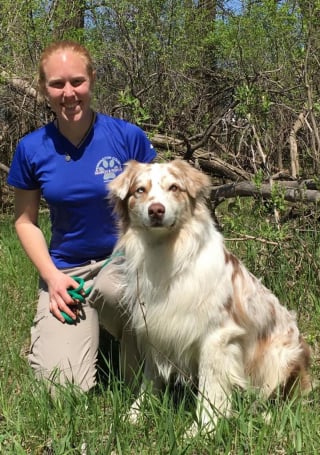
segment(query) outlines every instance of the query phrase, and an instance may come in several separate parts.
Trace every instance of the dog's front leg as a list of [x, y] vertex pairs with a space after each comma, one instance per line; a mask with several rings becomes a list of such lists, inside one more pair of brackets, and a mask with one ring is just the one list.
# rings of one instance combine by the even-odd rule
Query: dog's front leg
[[141, 411], [143, 407], [143, 403], [146, 397], [147, 390], [153, 393], [157, 393], [161, 389], [162, 383], [161, 379], [158, 373], [156, 366], [153, 361], [150, 355], [146, 355], [144, 370], [144, 375], [142, 383], [138, 397], [134, 402], [131, 407], [129, 413], [129, 419], [131, 423], [136, 423], [141, 415]]
[[227, 417], [230, 413], [231, 405], [231, 397], [232, 387], [236, 385], [246, 389], [247, 384], [244, 371], [243, 362], [243, 355], [239, 341], [243, 334], [243, 330], [237, 326], [231, 326], [216, 330], [205, 339], [201, 347], [199, 363], [199, 388], [197, 406], [197, 416], [199, 428], [209, 432], [214, 430], [219, 416], [223, 416]]

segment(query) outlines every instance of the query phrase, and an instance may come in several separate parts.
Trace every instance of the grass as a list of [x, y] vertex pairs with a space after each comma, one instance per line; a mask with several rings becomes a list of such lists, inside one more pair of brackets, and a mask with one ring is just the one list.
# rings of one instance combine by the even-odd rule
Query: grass
[[[125, 418], [132, 396], [118, 378], [117, 369], [112, 366], [105, 347], [101, 357], [100, 366], [106, 374], [94, 393], [82, 394], [71, 386], [61, 389], [53, 401], [43, 385], [35, 380], [23, 352], [27, 342], [35, 308], [37, 293], [37, 274], [20, 247], [12, 227], [12, 218], [3, 214], [0, 218], [0, 335], [1, 345], [0, 368], [0, 453], [18, 455], [81, 454], [83, 441], [87, 444], [87, 454], [191, 455], [224, 454], [237, 455], [320, 454], [320, 429], [319, 392], [316, 388], [305, 400], [300, 399], [284, 404], [277, 400], [273, 404], [261, 402], [251, 392], [233, 394], [234, 415], [229, 419], [220, 419], [215, 435], [185, 439], [184, 434], [193, 417], [193, 397], [189, 389], [169, 387], [160, 398], [151, 396], [146, 405], [142, 419], [135, 425], [131, 425]], [[297, 312], [301, 330], [313, 349], [313, 374], [316, 379], [319, 375], [320, 309], [319, 294], [320, 234], [318, 228], [319, 213], [300, 207], [298, 214], [290, 214], [288, 206], [282, 214], [283, 222], [280, 227], [276, 226], [269, 208], [260, 203], [244, 200], [219, 206], [218, 217], [226, 237], [227, 246], [245, 262], [249, 269], [263, 280], [287, 306]], [[48, 223], [43, 219], [45, 230]]]

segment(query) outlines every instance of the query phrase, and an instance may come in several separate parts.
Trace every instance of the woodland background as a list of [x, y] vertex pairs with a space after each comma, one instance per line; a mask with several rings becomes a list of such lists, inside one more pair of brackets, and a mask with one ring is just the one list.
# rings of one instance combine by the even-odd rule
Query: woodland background
[[0, 209], [6, 212], [12, 205], [12, 190], [6, 186], [6, 177], [15, 147], [19, 138], [48, 121], [53, 115], [37, 91], [37, 64], [41, 51], [51, 40], [71, 38], [84, 43], [92, 53], [98, 73], [94, 103], [97, 110], [137, 123], [146, 131], [159, 152], [166, 160], [178, 156], [188, 159], [215, 178], [212, 196], [215, 205], [229, 197], [261, 194], [267, 198], [294, 201], [316, 202], [319, 198], [320, 135], [319, 130], [320, 106], [320, 1], [300, 0], [255, 0], [233, 1], [207, 0], [135, 0], [15, 0], [1, 0], [0, 12]]
[[[319, 229], [320, 165], [320, 0], [246, 1], [138, 0], [130, 2], [123, 0], [0, 0], [0, 341], [0, 453], [11, 455], [121, 454], [126, 455], [253, 455], [320, 455], [319, 379], [320, 375], [320, 233]], [[160, 400], [151, 395], [140, 423], [130, 426], [125, 418], [133, 395], [122, 384], [113, 365], [112, 350], [102, 344], [99, 371], [101, 386], [95, 394], [80, 394], [71, 387], [66, 389], [53, 402], [44, 385], [35, 380], [26, 359], [29, 346], [28, 338], [37, 300], [38, 273], [22, 250], [13, 228], [13, 194], [5, 181], [15, 147], [21, 137], [53, 118], [49, 108], [37, 92], [37, 64], [41, 51], [51, 40], [71, 38], [84, 43], [91, 51], [98, 73], [94, 102], [95, 109], [137, 123], [146, 131], [160, 155], [159, 159], [185, 158], [212, 176], [212, 206], [228, 247], [296, 314], [301, 332], [312, 349], [312, 372], [315, 388], [307, 399], [289, 402], [263, 402], [254, 394], [235, 391], [233, 398], [234, 413], [230, 419], [220, 419], [214, 437], [185, 439], [185, 431], [193, 419], [188, 390], [178, 404], [167, 391]], [[48, 239], [51, 235], [47, 209], [40, 212], [39, 222]]]

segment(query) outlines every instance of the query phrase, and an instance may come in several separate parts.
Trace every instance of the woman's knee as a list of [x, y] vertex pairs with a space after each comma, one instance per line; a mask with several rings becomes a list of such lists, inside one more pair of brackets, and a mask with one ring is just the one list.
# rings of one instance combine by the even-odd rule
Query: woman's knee
[[102, 326], [113, 336], [117, 339], [121, 339], [123, 328], [127, 321], [127, 318], [123, 307], [121, 303], [123, 286], [121, 274], [111, 265], [109, 265], [101, 270], [95, 279], [92, 291], [88, 299], [91, 306], [97, 310], [99, 321]]

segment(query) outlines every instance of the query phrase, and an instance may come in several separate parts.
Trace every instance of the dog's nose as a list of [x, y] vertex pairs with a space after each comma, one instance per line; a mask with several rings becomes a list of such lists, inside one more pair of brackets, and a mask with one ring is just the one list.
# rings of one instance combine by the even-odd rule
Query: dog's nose
[[165, 213], [165, 208], [163, 204], [159, 203], [152, 203], [148, 209], [148, 214], [150, 219], [155, 220], [162, 220], [163, 217]]

